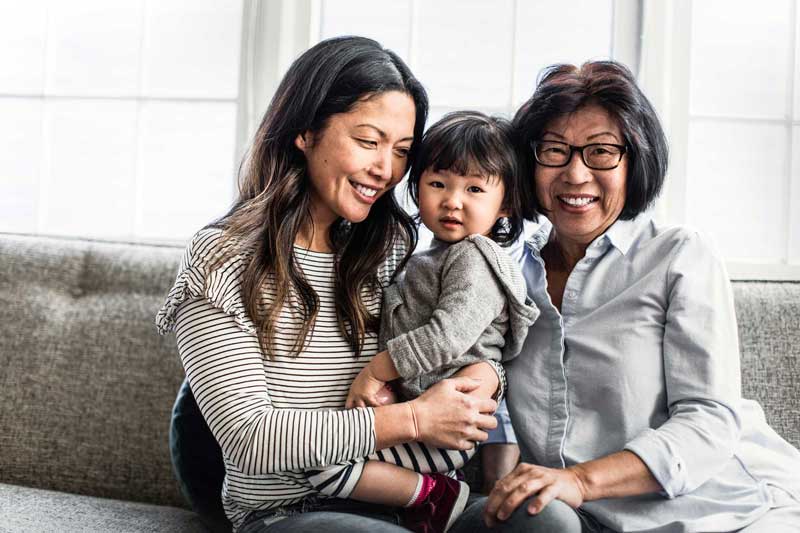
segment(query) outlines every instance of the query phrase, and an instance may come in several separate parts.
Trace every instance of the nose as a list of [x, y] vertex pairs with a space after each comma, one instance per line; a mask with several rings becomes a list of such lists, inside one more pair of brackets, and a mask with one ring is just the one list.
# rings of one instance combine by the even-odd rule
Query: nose
[[444, 209], [449, 210], [460, 210], [462, 207], [462, 201], [459, 193], [454, 191], [444, 193], [441, 204]]
[[391, 180], [393, 175], [392, 158], [392, 151], [390, 147], [386, 149], [378, 149], [376, 152], [375, 159], [370, 169], [370, 173], [375, 177], [381, 180], [387, 181]]
[[566, 167], [563, 167], [562, 178], [566, 182], [572, 184], [580, 184], [592, 180], [592, 171], [584, 163], [581, 154], [577, 151], [573, 151], [569, 162]]

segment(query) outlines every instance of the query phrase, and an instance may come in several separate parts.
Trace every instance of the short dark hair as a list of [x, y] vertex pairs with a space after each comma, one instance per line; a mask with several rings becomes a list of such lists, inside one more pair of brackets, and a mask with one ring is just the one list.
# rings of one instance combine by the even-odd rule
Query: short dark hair
[[508, 213], [507, 219], [498, 221], [491, 230], [490, 237], [500, 244], [509, 244], [518, 238], [523, 229], [522, 198], [520, 187], [521, 174], [513, 139], [511, 123], [503, 118], [491, 116], [475, 111], [455, 111], [447, 114], [429, 128], [423, 136], [417, 155], [412, 164], [408, 180], [408, 191], [415, 205], [419, 206], [419, 184], [422, 175], [427, 169], [451, 171], [461, 176], [473, 172], [489, 178], [496, 177], [504, 183], [503, 207]]
[[516, 146], [520, 153], [523, 171], [528, 178], [523, 180], [524, 192], [525, 216], [535, 220], [540, 211], [532, 177], [536, 165], [530, 142], [539, 140], [548, 123], [560, 116], [572, 113], [586, 105], [597, 104], [606, 110], [618, 123], [623, 135], [629, 160], [626, 184], [626, 201], [619, 218], [625, 220], [632, 219], [652, 204], [660, 193], [668, 166], [668, 148], [665, 135], [654, 108], [636, 84], [634, 76], [626, 66], [614, 61], [589, 61], [578, 67], [567, 64], [552, 65], [543, 71], [531, 98], [520, 107], [513, 120]]

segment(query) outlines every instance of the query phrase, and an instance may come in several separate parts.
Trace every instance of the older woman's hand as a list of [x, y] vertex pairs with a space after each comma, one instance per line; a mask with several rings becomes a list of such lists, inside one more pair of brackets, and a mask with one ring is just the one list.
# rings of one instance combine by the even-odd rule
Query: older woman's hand
[[578, 508], [584, 501], [585, 490], [576, 472], [569, 469], [553, 469], [521, 462], [512, 472], [496, 483], [487, 500], [484, 510], [484, 522], [490, 527], [494, 526], [497, 522], [505, 520], [525, 501], [532, 496], [536, 496], [528, 506], [527, 511], [531, 514], [537, 514], [554, 499], [562, 500], [573, 508]]
[[465, 377], [456, 377], [443, 380], [431, 387], [420, 396], [410, 402], [417, 424], [417, 440], [426, 444], [444, 449], [463, 450], [473, 449], [476, 441], [485, 441], [489, 437], [485, 430], [496, 428], [497, 422], [492, 413], [497, 409], [497, 402], [490, 399], [475, 398], [467, 394], [481, 386], [481, 381]]

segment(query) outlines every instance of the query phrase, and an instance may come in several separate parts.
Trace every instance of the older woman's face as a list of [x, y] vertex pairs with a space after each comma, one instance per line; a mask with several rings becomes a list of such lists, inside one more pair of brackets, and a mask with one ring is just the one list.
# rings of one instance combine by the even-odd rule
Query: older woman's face
[[[559, 168], [545, 167], [537, 163], [534, 177], [538, 201], [552, 223], [560, 240], [583, 245], [587, 245], [606, 230], [619, 216], [625, 204], [627, 168], [627, 156], [623, 156], [618, 166], [610, 170], [594, 170], [585, 166], [579, 153], [575, 152], [567, 166]], [[622, 133], [615, 119], [604, 109], [597, 105], [588, 105], [570, 114], [559, 117], [547, 125], [542, 136], [542, 140], [560, 141], [575, 146], [597, 143], [625, 144]]]

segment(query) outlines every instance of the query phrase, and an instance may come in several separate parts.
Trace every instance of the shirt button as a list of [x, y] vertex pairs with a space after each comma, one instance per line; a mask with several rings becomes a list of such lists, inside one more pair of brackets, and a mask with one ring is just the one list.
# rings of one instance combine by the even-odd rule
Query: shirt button
[[573, 290], [569, 290], [566, 295], [568, 299], [573, 300], [577, 298], [577, 291]]

